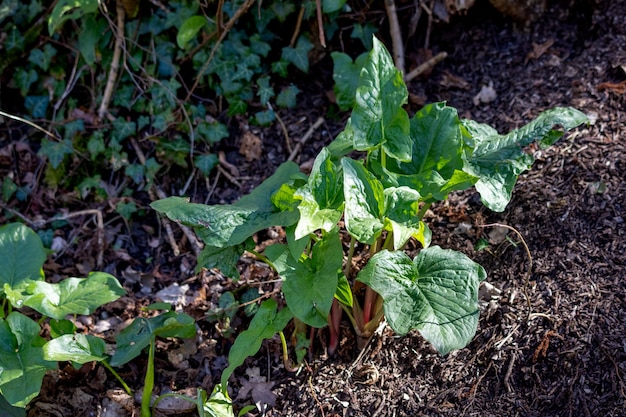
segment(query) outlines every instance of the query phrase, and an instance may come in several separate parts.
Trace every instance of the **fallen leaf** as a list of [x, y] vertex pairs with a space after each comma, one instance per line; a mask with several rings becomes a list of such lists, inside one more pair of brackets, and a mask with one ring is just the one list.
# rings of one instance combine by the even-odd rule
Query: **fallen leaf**
[[439, 83], [441, 86], [449, 88], [457, 88], [466, 90], [470, 88], [470, 84], [466, 80], [459, 76], [453, 74], [448, 71], [444, 71], [441, 79]]
[[597, 88], [599, 91], [608, 90], [617, 94], [625, 94], [626, 92], [626, 80], [618, 83], [605, 82], [600, 84], [598, 84]]
[[248, 375], [248, 379], [240, 378], [241, 387], [237, 396], [237, 399], [244, 399], [251, 396], [258, 410], [262, 412], [267, 409], [267, 406], [275, 406], [276, 400], [276, 395], [271, 390], [275, 382], [267, 382], [265, 377], [260, 376], [260, 371], [258, 367], [254, 367], [246, 370], [246, 374]]
[[524, 63], [526, 64], [529, 60], [533, 59], [537, 59], [541, 57], [554, 43], [554, 39], [548, 39], [547, 41], [541, 44], [533, 43], [533, 50], [527, 54], [526, 58]]
[[489, 103], [493, 101], [497, 98], [497, 93], [493, 87], [493, 83], [491, 81], [488, 86], [483, 85], [479, 93], [473, 98], [473, 102], [475, 106], [482, 104]]
[[249, 131], [247, 131], [242, 135], [241, 143], [239, 151], [245, 158], [247, 162], [258, 160], [262, 155], [262, 142], [260, 138], [256, 135]]

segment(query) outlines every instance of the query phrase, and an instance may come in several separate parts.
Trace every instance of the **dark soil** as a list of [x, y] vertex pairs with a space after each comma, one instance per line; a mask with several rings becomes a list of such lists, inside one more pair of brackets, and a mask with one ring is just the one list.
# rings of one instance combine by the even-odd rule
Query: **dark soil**
[[[441, 357], [417, 333], [399, 338], [384, 328], [359, 355], [347, 322], [338, 355], [329, 359], [324, 353], [325, 332], [313, 339], [313, 356], [297, 375], [285, 371], [279, 356], [279, 340], [271, 340], [231, 378], [231, 392], [237, 406], [253, 402], [244, 388], [254, 387], [253, 397], [270, 404], [266, 416], [626, 416], [626, 146], [626, 1], [551, 1], [547, 10], [537, 21], [525, 25], [502, 16], [481, 1], [464, 16], [453, 16], [450, 23], [432, 26], [429, 48], [433, 54], [444, 50], [450, 55], [427, 76], [408, 83], [414, 113], [423, 102], [447, 101], [462, 117], [493, 125], [502, 133], [521, 126], [552, 106], [574, 106], [590, 116], [591, 125], [577, 129], [549, 150], [535, 150], [536, 164], [519, 181], [508, 209], [500, 215], [483, 208], [474, 192], [460, 193], [433, 207], [426, 217], [437, 245], [462, 251], [486, 267], [490, 286], [481, 299], [481, 319], [476, 337], [468, 347]], [[138, 316], [140, 308], [155, 300], [155, 293], [176, 283], [190, 285], [184, 311], [199, 319], [217, 306], [221, 293], [253, 287], [267, 293], [274, 289], [269, 271], [248, 258], [242, 262], [242, 279], [236, 284], [211, 271], [194, 276], [195, 257], [191, 246], [177, 228], [174, 232], [183, 254], [174, 255], [155, 215], [149, 214], [144, 223], [111, 222], [106, 231], [105, 267], [122, 280], [130, 295], [106, 308], [107, 315], [90, 317], [83, 325], [89, 328], [108, 316], [114, 325]], [[222, 146], [226, 159], [237, 168], [236, 183], [222, 176], [193, 181], [188, 191], [194, 202], [230, 202], [248, 192], [289, 156], [281, 126], [254, 130], [242, 119]], [[247, 325], [244, 314], [235, 316], [229, 324], [198, 320], [202, 336], [187, 344], [164, 340], [157, 345], [157, 383], [159, 391], [201, 387], [210, 391], [219, 379], [232, 339]], [[69, 366], [47, 376], [40, 397], [31, 405], [29, 416], [132, 415], [120, 408], [117, 414], [103, 414], [116, 400], [116, 381], [100, 366], [86, 366], [78, 371]], [[312, 81], [299, 86], [305, 93], [296, 111], [279, 113], [294, 145], [321, 115], [326, 118], [295, 159], [304, 166], [342, 129], [345, 116], [328, 117], [336, 111], [325, 93], [333, 88], [328, 56], [312, 68]], [[65, 240], [80, 242], [82, 247], [48, 262], [45, 270], [54, 277], [93, 270], [95, 224], [75, 217]], [[249, 131], [261, 139], [264, 156], [248, 161], [240, 151], [243, 133]], [[121, 372], [134, 389], [141, 388], [146, 359], [133, 362]], [[23, 213], [53, 213], [54, 195], [43, 194]], [[407, 56], [416, 56], [426, 40], [424, 29], [408, 42]], [[493, 101], [475, 104], [475, 98], [483, 86], [491, 86], [497, 95]], [[183, 185], [162, 177], [160, 185], [172, 195]], [[21, 158], [22, 172], [35, 172], [38, 162]], [[480, 237], [490, 240], [489, 248], [477, 252], [473, 247]], [[280, 230], [258, 236], [259, 242], [280, 237]], [[520, 233], [489, 225], [495, 223], [511, 226]]]

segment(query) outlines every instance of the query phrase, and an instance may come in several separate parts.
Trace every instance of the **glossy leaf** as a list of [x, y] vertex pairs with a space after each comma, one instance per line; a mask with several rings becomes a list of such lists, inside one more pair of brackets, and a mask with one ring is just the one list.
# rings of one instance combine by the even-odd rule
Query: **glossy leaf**
[[270, 198], [291, 176], [299, 173], [299, 168], [296, 164], [289, 162], [280, 166], [274, 175], [269, 178], [260, 185], [251, 193], [243, 197], [236, 203], [229, 205], [222, 205], [208, 206], [201, 204], [190, 203], [186, 199], [178, 197], [171, 197], [153, 202], [150, 206], [157, 211], [166, 215], [172, 220], [194, 227], [197, 233], [206, 244], [216, 247], [223, 247], [240, 244], [255, 233], [271, 226], [287, 226], [295, 223], [298, 218], [298, 211], [277, 211]]
[[0, 319], [0, 393], [12, 406], [25, 407], [32, 399], [38, 395], [44, 375], [48, 369], [56, 369], [56, 363], [47, 361], [43, 357], [42, 346], [46, 341], [39, 336], [40, 326], [33, 320], [18, 312], [13, 312], [4, 319]]
[[478, 306], [478, 285], [486, 276], [485, 270], [462, 253], [433, 246], [420, 252], [413, 261], [403, 252], [382, 251], [373, 256], [367, 265], [359, 274], [357, 279], [368, 285], [384, 299], [384, 310], [386, 319], [395, 332], [402, 335], [413, 329], [417, 329], [443, 355], [454, 349], [463, 348], [470, 342], [476, 331], [479, 313]]
[[48, 19], [48, 26], [49, 34], [51, 35], [67, 20], [76, 20], [86, 14], [98, 12], [98, 0], [59, 0], [55, 5]]
[[280, 276], [284, 280], [282, 288], [287, 304], [295, 317], [307, 324], [314, 327], [325, 327], [333, 298], [337, 290], [339, 271], [342, 265], [343, 255], [340, 238], [337, 229], [333, 232], [324, 234], [322, 238], [313, 247], [310, 257], [302, 256], [298, 259], [293, 258], [285, 245], [275, 245], [273, 249], [266, 252]]
[[222, 373], [221, 380], [221, 384], [225, 387], [229, 378], [237, 367], [241, 365], [247, 357], [256, 354], [260, 348], [263, 340], [273, 337], [277, 332], [282, 331], [293, 316], [288, 308], [277, 311], [277, 302], [271, 298], [262, 303], [257, 312], [251, 321], [248, 329], [240, 333], [230, 350], [228, 357], [229, 366]]
[[331, 155], [326, 148], [323, 148], [315, 159], [307, 184], [295, 191], [294, 197], [303, 199], [298, 208], [300, 212], [300, 217], [295, 230], [295, 238], [299, 239], [319, 229], [327, 231], [335, 228], [342, 215], [340, 208], [343, 202], [343, 192], [341, 174], [340, 170], [331, 159]]
[[206, 245], [198, 256], [196, 271], [198, 272], [203, 268], [211, 269], [215, 268], [218, 269], [227, 277], [237, 280], [240, 276], [236, 266], [239, 259], [246, 249], [247, 250], [254, 249], [254, 241], [251, 239], [247, 239], [244, 243], [223, 248], [215, 247]]
[[535, 141], [544, 146], [551, 145], [563, 135], [563, 131], [553, 130], [556, 125], [560, 125], [564, 131], [570, 130], [589, 120], [584, 113], [572, 108], [554, 108], [540, 114], [537, 118], [526, 125], [505, 135], [499, 135], [494, 128], [468, 120], [463, 120], [463, 125], [471, 136], [475, 143], [474, 149], [466, 154], [467, 163], [464, 170], [470, 174], [479, 178], [475, 185], [484, 204], [493, 211], [502, 212], [510, 200], [512, 191], [519, 175], [531, 167], [535, 157], [523, 151], [522, 147], [526, 146]]
[[[5, 286], [12, 288], [22, 288], [31, 282], [40, 281], [44, 279], [42, 267], [46, 259], [47, 255], [40, 238], [33, 230], [19, 223], [11, 223], [0, 227], [0, 267], [0, 295], [4, 294]], [[18, 309], [21, 305], [12, 304]]]
[[425, 223], [418, 218], [420, 194], [413, 189], [406, 187], [392, 187], [384, 190], [385, 198], [385, 221], [386, 229], [393, 232], [393, 248], [397, 250], [402, 248], [408, 240], [412, 237], [416, 238], [424, 247], [428, 247], [430, 243], [431, 235], [430, 231]]
[[352, 308], [353, 304], [353, 297], [352, 290], [350, 284], [344, 274], [342, 273], [339, 277], [337, 288], [334, 297], [340, 302]]
[[345, 209], [344, 221], [347, 232], [361, 243], [372, 244], [382, 231], [384, 226], [382, 219], [384, 211], [385, 198], [382, 185], [362, 164], [349, 158], [341, 159], [343, 170]]
[[86, 278], [67, 278], [58, 283], [49, 283], [42, 281], [33, 283], [28, 286], [24, 295], [23, 305], [30, 307], [46, 316], [60, 320], [69, 314], [75, 314], [88, 315], [93, 313], [98, 307], [115, 300], [126, 293], [116, 278], [109, 274], [101, 272], [93, 272]]
[[400, 72], [395, 68], [391, 57], [381, 42], [374, 38], [374, 46], [367, 58], [360, 74], [359, 85], [356, 90], [355, 105], [351, 118], [352, 127], [354, 132], [354, 147], [358, 150], [372, 150], [381, 146], [384, 151], [391, 156], [401, 161], [411, 161], [411, 141], [409, 135], [409, 118], [402, 106], [407, 101], [408, 93]]
[[82, 334], [67, 334], [51, 340], [43, 346], [43, 356], [45, 360], [52, 361], [70, 361], [82, 364], [95, 361], [99, 362], [106, 359], [105, 351], [106, 347], [104, 340], [94, 336]]

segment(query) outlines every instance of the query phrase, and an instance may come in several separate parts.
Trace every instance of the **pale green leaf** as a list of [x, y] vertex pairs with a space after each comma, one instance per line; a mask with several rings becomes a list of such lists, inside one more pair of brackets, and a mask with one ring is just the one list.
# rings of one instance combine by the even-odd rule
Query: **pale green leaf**
[[60, 320], [69, 314], [75, 314], [88, 315], [93, 313], [98, 307], [115, 300], [126, 293], [116, 278], [109, 274], [101, 272], [93, 272], [86, 278], [67, 278], [58, 283], [49, 283], [42, 281], [32, 283], [27, 287], [23, 304], [32, 308], [46, 316]]
[[188, 42], [195, 38], [198, 33], [203, 27], [207, 25], [207, 21], [206, 17], [197, 15], [196, 16], [192, 16], [185, 20], [180, 27], [177, 34], [177, 44], [181, 49], [185, 49]]
[[385, 199], [382, 185], [362, 164], [346, 157], [342, 159], [345, 206], [344, 220], [347, 231], [361, 243], [372, 244], [382, 231], [384, 226], [383, 218]]
[[43, 356], [45, 360], [52, 361], [70, 361], [82, 364], [95, 361], [99, 362], [106, 359], [105, 351], [106, 347], [104, 340], [95, 336], [82, 334], [65, 334], [46, 343], [43, 347]]
[[393, 248], [397, 250], [402, 248], [411, 237], [415, 237], [421, 243], [423, 247], [428, 247], [430, 243], [430, 231], [424, 222], [421, 221], [418, 216], [419, 210], [419, 201], [420, 197], [419, 193], [412, 189], [407, 187], [391, 187], [384, 190], [385, 198], [385, 223], [388, 230], [393, 232]]

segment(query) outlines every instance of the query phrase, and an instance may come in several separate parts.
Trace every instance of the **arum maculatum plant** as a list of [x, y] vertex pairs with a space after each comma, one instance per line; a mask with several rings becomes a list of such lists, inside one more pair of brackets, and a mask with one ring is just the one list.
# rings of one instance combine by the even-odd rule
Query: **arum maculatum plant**
[[[260, 348], [262, 340], [279, 333], [284, 342], [283, 329], [293, 320], [297, 329], [307, 325], [315, 328], [330, 327], [329, 351], [337, 348], [339, 323], [344, 312], [360, 337], [369, 337], [383, 319], [397, 334], [404, 335], [414, 328], [442, 354], [465, 347], [475, 334], [479, 318], [478, 286], [486, 277], [485, 269], [462, 253], [431, 245], [431, 232], [422, 219], [432, 203], [446, 199], [450, 192], [476, 187], [484, 205], [496, 212], [502, 212], [508, 203], [518, 176], [533, 165], [534, 157], [523, 149], [534, 141], [544, 148], [553, 144], [567, 131], [587, 121], [584, 114], [572, 108], [555, 108], [544, 112], [525, 126], [502, 136], [492, 127], [469, 120], [460, 120], [455, 109], [443, 103], [429, 104], [411, 118], [402, 107], [407, 101], [407, 89], [389, 54], [381, 43], [374, 39], [374, 45], [361, 71], [353, 110], [345, 128], [330, 145], [319, 153], [307, 178], [293, 162], [287, 162], [252, 192], [231, 205], [196, 205], [183, 198], [172, 197], [154, 202], [151, 206], [171, 219], [192, 227], [206, 245], [198, 259], [198, 268], [218, 268], [228, 277], [239, 278], [235, 264], [244, 251], [251, 252], [272, 267], [281, 278], [284, 303], [270, 298], [261, 304], [249, 327], [238, 336], [229, 354], [229, 366], [222, 375], [223, 387], [236, 367]], [[273, 226], [283, 226], [286, 232], [286, 243], [270, 245], [262, 254], [254, 251], [253, 234]], [[423, 248], [413, 260], [402, 250], [410, 239], [418, 241]], [[363, 251], [367, 262], [361, 270], [355, 270], [352, 260], [356, 250]], [[361, 159], [350, 158], [357, 150]]]

